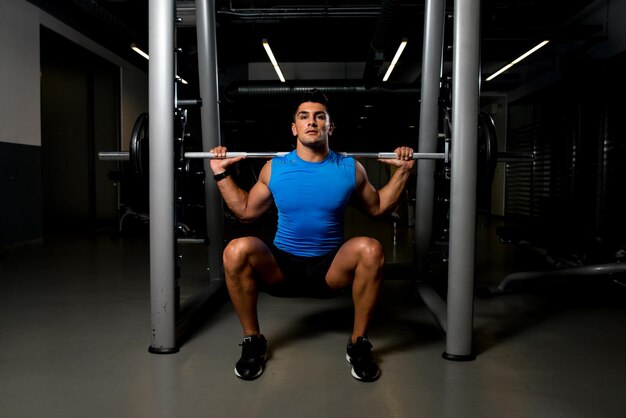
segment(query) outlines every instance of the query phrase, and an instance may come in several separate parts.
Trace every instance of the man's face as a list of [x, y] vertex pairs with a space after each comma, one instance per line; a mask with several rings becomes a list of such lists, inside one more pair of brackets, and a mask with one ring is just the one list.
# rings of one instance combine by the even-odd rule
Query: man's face
[[324, 104], [313, 102], [303, 102], [298, 108], [295, 115], [295, 119], [292, 125], [292, 132], [303, 145], [314, 146], [320, 144], [327, 143], [328, 136], [332, 134], [333, 127]]

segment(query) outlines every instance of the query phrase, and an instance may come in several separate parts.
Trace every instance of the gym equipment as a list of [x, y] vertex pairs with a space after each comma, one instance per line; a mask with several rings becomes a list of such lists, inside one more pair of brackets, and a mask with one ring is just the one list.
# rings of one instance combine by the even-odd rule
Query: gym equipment
[[[149, 114], [145, 112], [138, 116], [132, 130], [128, 152], [103, 152], [98, 154], [101, 160], [116, 161], [127, 161], [128, 163], [122, 166], [115, 176], [120, 185], [119, 205], [120, 211], [119, 232], [123, 231], [124, 221], [130, 216], [141, 220], [147, 223], [149, 219], [148, 211], [149, 155]], [[199, 207], [204, 211], [204, 199], [198, 191], [204, 178], [204, 171], [196, 165], [192, 165], [191, 161], [183, 158], [184, 151], [188, 137], [186, 133], [187, 115], [186, 109], [178, 108], [174, 110], [175, 130], [175, 162], [176, 222], [177, 240], [204, 242], [204, 237], [198, 237], [200, 222], [189, 220], [190, 208]]]
[[149, 117], [147, 112], [140, 114], [135, 123], [131, 134], [131, 138], [129, 146], [129, 152], [130, 170], [134, 175], [141, 176], [148, 172], [148, 144], [147, 140], [148, 134], [148, 123]]
[[[148, 196], [147, 192], [148, 184], [148, 180], [147, 175], [143, 175], [145, 169], [147, 173], [147, 165], [148, 145], [147, 141], [148, 129], [148, 112], [139, 115], [133, 127], [130, 140], [129, 147], [132, 151], [124, 161], [128, 161], [127, 172], [122, 176], [123, 180], [120, 184], [120, 207], [124, 212], [121, 216], [119, 222], [119, 232], [122, 232], [125, 219], [129, 216], [146, 222], [149, 220], [148, 211]], [[129, 193], [125, 193], [126, 188], [124, 184], [128, 185]], [[125, 199], [129, 200], [123, 203]]]
[[574, 230], [569, 224], [559, 225], [557, 220], [549, 219], [535, 225], [531, 224], [516, 226], [502, 226], [497, 228], [497, 234], [502, 244], [507, 245], [516, 245], [535, 249], [544, 254], [547, 268], [531, 271], [522, 271], [510, 273], [495, 286], [485, 286], [477, 289], [477, 296], [485, 298], [512, 293], [523, 289], [525, 284], [546, 280], [557, 280], [561, 282], [581, 280], [589, 278], [595, 281], [601, 280], [614, 282], [622, 286], [626, 271], [626, 245], [623, 241], [615, 240], [604, 240], [596, 235]]
[[[98, 156], [100, 160], [142, 160], [134, 152], [142, 152], [138, 149], [133, 152], [132, 148], [130, 152], [117, 151], [111, 152], [99, 152]], [[285, 155], [289, 152], [227, 152], [225, 158], [233, 158], [243, 156], [247, 158], [271, 158]], [[376, 153], [370, 152], [339, 152], [339, 154], [360, 158], [392, 159], [396, 158], [395, 152], [380, 152]], [[216, 157], [212, 152], [185, 152], [183, 157], [191, 159], [213, 159], [222, 157]], [[447, 153], [413, 153], [413, 159], [438, 159], [445, 160], [448, 158]]]
[[[477, 136], [476, 116], [478, 113], [479, 89], [479, 60], [480, 2], [472, 0], [465, 2], [455, 2], [454, 13], [453, 66], [452, 77], [455, 81], [452, 86], [449, 103], [454, 103], [455, 117], [449, 127], [453, 141], [450, 171], [450, 195], [454, 197], [450, 202], [450, 241], [448, 263], [448, 290], [446, 299], [441, 298], [423, 278], [427, 276], [427, 261], [432, 231], [435, 165], [428, 161], [418, 161], [418, 181], [416, 187], [417, 204], [416, 209], [415, 234], [416, 257], [418, 273], [417, 284], [418, 293], [446, 335], [446, 347], [443, 357], [448, 360], [467, 361], [475, 359], [472, 347], [473, 321], [474, 249], [476, 209]], [[435, 133], [438, 129], [439, 109], [437, 94], [446, 92], [439, 88], [444, 46], [443, 34], [446, 10], [443, 3], [435, 0], [427, 0], [425, 4], [422, 70], [419, 152], [430, 152], [436, 148]]]
[[566, 268], [551, 270], [520, 272], [515, 272], [508, 275], [496, 286], [492, 287], [482, 287], [477, 289], [477, 296], [485, 298], [511, 293], [515, 288], [525, 282], [533, 280], [540, 280], [550, 278], [568, 278], [595, 277], [604, 276], [609, 278], [614, 275], [623, 275], [626, 271], [626, 263], [614, 262], [616, 263], [608, 263]]
[[129, 161], [130, 159], [130, 153], [127, 151], [107, 151], [105, 152], [99, 152], [98, 155], [99, 160], [106, 161]]
[[[175, 232], [176, 164], [183, 162], [175, 146], [175, 119], [171, 114], [180, 104], [176, 96], [175, 57], [175, 3], [171, 0], [151, 3], [148, 11], [149, 31], [149, 109], [150, 118], [149, 131], [150, 143], [149, 158], [150, 258], [150, 271], [151, 341], [149, 352], [157, 354], [177, 353], [182, 339], [181, 332], [186, 332], [193, 327], [192, 320], [202, 315], [195, 315], [224, 290], [224, 280], [221, 265], [221, 247], [223, 240], [223, 215], [217, 187], [213, 182], [204, 182], [206, 209], [207, 237], [210, 247], [208, 256], [209, 280], [204, 290], [191, 298], [179, 310], [179, 296], [176, 289], [178, 274]], [[196, 31], [198, 43], [198, 64], [201, 75], [200, 84], [202, 127], [202, 149], [210, 149], [219, 144], [219, 116], [217, 112], [217, 65], [215, 53], [215, 11], [213, 2], [198, 1], [196, 5]]]
[[[477, 124], [479, 89], [479, 0], [469, 0], [455, 4], [453, 71], [452, 101], [455, 107], [455, 116], [452, 127], [454, 145], [450, 157], [445, 151], [443, 159], [451, 161], [451, 191], [450, 230], [449, 283], [445, 317], [440, 321], [446, 334], [446, 350], [443, 357], [450, 360], [473, 360], [472, 348], [474, 242], [477, 148]], [[178, 106], [172, 84], [175, 79], [174, 44], [175, 8], [172, 0], [153, 3], [149, 9], [149, 82], [150, 146], [149, 154], [150, 238], [151, 340], [150, 352], [164, 354], [178, 352], [176, 297], [175, 290], [176, 279], [174, 221], [175, 175], [174, 122], [171, 111]], [[201, 75], [200, 84], [203, 149], [209, 150], [220, 144], [219, 104], [214, 2], [196, 1], [196, 22], [198, 45], [198, 64]], [[210, 247], [209, 256], [210, 282], [223, 283], [223, 273], [221, 265], [221, 246], [223, 242], [223, 210], [217, 185], [213, 182], [205, 181], [206, 212]], [[443, 23], [431, 25], [431, 10], [437, 12], [436, 0], [427, 0], [424, 45], [432, 45], [441, 59], [443, 45], [431, 42], [431, 35], [443, 33]], [[132, 156], [118, 153], [98, 155], [102, 159], [136, 159], [137, 155]], [[421, 137], [418, 156], [432, 154], [432, 149], [423, 149]], [[432, 175], [420, 175], [420, 183], [432, 182]], [[429, 160], [419, 159], [418, 166], [428, 166]], [[438, 134], [426, 136], [426, 141], [436, 141]], [[209, 171], [208, 160], [204, 159], [205, 172]], [[202, 304], [208, 299], [208, 295], [200, 297]], [[424, 66], [434, 64], [430, 59]], [[184, 154], [181, 161], [190, 159]], [[181, 158], [179, 154], [176, 159], [180, 164]]]
[[[247, 158], [269, 158], [286, 155], [288, 152], [227, 152], [225, 158], [231, 158], [243, 156]], [[340, 154], [357, 158], [395, 159], [397, 155], [393, 152], [380, 152], [376, 153], [362, 152], [338, 152]], [[446, 159], [447, 155], [444, 153], [413, 153], [413, 159]], [[205, 158], [212, 159], [216, 158], [212, 152], [187, 152], [184, 157], [191, 158]]]

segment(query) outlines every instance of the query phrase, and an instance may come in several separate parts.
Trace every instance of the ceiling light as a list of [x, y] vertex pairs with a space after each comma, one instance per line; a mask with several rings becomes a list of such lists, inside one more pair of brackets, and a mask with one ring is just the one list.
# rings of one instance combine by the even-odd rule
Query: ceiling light
[[[149, 60], [149, 55], [141, 49], [134, 43], [131, 43], [131, 49], [147, 60]], [[183, 84], [188, 85], [188, 82], [184, 79], [180, 78], [177, 74], [176, 79], [179, 81]]]
[[131, 49], [146, 59], [149, 60], [149, 55], [139, 48], [136, 44], [132, 43], [131, 44]]
[[403, 39], [399, 46], [393, 59], [382, 81], [386, 82], [391, 74], [401, 55], [407, 43], [407, 39]]
[[264, 48], [277, 74], [281, 82], [285, 82], [285, 79], [276, 60], [267, 40], [268, 39], [263, 39], [262, 42]]
[[506, 71], [521, 61], [541, 48], [547, 44], [550, 40], [545, 40], [540, 43], [519, 57], [510, 63], [506, 65], [492, 75], [485, 79], [485, 81], [489, 81], [493, 79], [502, 73]]

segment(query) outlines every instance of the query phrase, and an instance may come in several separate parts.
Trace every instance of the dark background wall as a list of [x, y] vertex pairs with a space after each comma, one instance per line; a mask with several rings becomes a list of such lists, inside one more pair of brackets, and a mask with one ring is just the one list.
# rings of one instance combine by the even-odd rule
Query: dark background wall
[[119, 68], [49, 30], [41, 27], [41, 97], [42, 135], [41, 162], [43, 213], [43, 238], [97, 229], [111, 225], [117, 215], [117, 193], [112, 182], [107, 177], [107, 170], [113, 169], [112, 163], [97, 161], [97, 151], [118, 149], [119, 139]]
[[41, 236], [42, 225], [41, 168], [41, 154], [39, 146], [16, 144], [0, 142], [0, 190], [2, 190], [2, 204], [0, 204], [0, 244], [36, 239]]
[[534, 227], [536, 231], [553, 232], [552, 240], [566, 246], [575, 244], [605, 247], [609, 253], [618, 249], [626, 243], [626, 227], [624, 195], [626, 188], [626, 127], [623, 122], [626, 109], [622, 96], [626, 88], [626, 52], [609, 59], [589, 61], [570, 69], [559, 82], [509, 106], [508, 150], [534, 152], [537, 158], [532, 162], [510, 164], [507, 170], [506, 205], [505, 216]]

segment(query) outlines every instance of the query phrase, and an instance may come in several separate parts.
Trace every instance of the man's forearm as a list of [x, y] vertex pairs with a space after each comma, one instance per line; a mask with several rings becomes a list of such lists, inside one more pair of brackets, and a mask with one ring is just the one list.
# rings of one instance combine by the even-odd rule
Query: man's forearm
[[226, 205], [237, 218], [241, 219], [245, 219], [245, 209], [247, 205], [247, 201], [248, 193], [237, 185], [232, 177], [227, 177], [217, 181], [218, 188], [223, 198]]
[[380, 202], [380, 213], [381, 215], [387, 212], [393, 208], [398, 204], [404, 193], [412, 170], [399, 167], [395, 172], [386, 185], [378, 191]]

